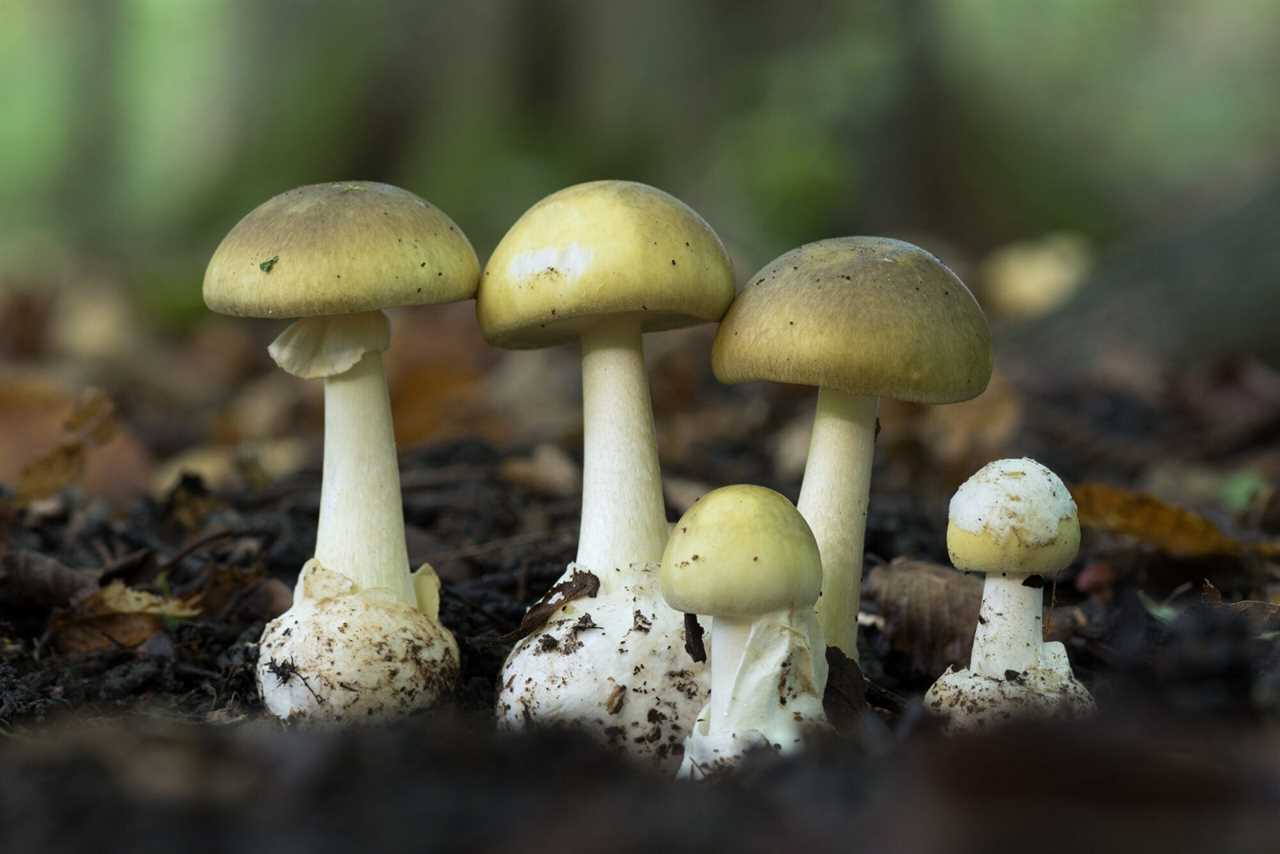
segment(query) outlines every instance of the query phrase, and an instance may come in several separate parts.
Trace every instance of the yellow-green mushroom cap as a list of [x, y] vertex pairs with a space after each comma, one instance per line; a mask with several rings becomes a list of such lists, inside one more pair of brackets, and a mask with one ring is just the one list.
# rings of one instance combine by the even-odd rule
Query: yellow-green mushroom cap
[[713, 346], [712, 363], [716, 377], [725, 384], [759, 380], [834, 388], [853, 395], [885, 397], [930, 405], [974, 398], [986, 388], [992, 370], [991, 341], [986, 319], [974, 297], [957, 277], [934, 256], [910, 243], [877, 237], [845, 237], [811, 243], [784, 254], [760, 270], [737, 297], [721, 323]]
[[483, 334], [490, 343], [504, 348], [525, 349], [555, 345], [576, 339], [601, 320], [634, 316], [643, 331], [656, 331], [718, 321], [734, 297], [733, 269], [725, 248], [711, 227], [693, 210], [669, 194], [640, 183], [610, 180], [576, 185], [547, 196], [523, 214], [503, 238], [486, 264], [477, 299], [477, 315]]
[[819, 597], [823, 571], [817, 543], [805, 520], [786, 497], [768, 488], [750, 485], [720, 487], [699, 499], [674, 526], [666, 547], [660, 570], [661, 591], [668, 605], [680, 611], [725, 618], [747, 618], [786, 608], [811, 607]]
[[295, 318], [356, 313], [395, 307], [465, 300], [474, 297], [479, 277], [479, 261], [466, 236], [445, 213], [407, 190], [380, 183], [353, 181], [303, 186], [278, 195], [255, 208], [236, 225], [217, 248], [206, 271], [203, 289], [205, 302], [212, 311], [237, 316]]

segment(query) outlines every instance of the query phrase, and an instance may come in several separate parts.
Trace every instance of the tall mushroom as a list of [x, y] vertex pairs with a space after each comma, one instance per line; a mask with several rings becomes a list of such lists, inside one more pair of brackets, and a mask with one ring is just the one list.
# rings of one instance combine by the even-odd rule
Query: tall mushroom
[[702, 778], [733, 765], [747, 751], [760, 748], [792, 753], [800, 747], [806, 732], [827, 726], [822, 700], [828, 676], [824, 643], [814, 610], [822, 582], [822, 567], [817, 544], [803, 517], [784, 495], [752, 484], [718, 488], [699, 499], [675, 525], [660, 568], [663, 599], [674, 609], [712, 617], [710, 700], [698, 716], [686, 744], [680, 776]]
[[240, 220], [215, 251], [204, 278], [204, 300], [213, 311], [239, 316], [298, 319], [271, 344], [270, 353], [280, 367], [297, 377], [325, 381], [325, 454], [315, 557], [302, 568], [292, 609], [266, 626], [260, 647], [258, 682], [267, 708], [281, 718], [334, 721], [389, 717], [431, 705], [455, 681], [459, 655], [452, 635], [438, 623], [438, 580], [428, 564], [411, 576], [405, 536], [396, 447], [381, 353], [389, 346], [389, 323], [381, 309], [470, 299], [480, 277], [478, 260], [466, 237], [444, 213], [408, 191], [372, 182], [342, 182], [299, 187], [268, 200]]
[[642, 334], [719, 320], [735, 294], [730, 260], [716, 234], [695, 212], [668, 194], [640, 183], [600, 180], [567, 188], [538, 202], [507, 232], [486, 265], [477, 300], [477, 315], [485, 338], [501, 348], [528, 349], [581, 341], [584, 429], [583, 505], [577, 559], [567, 570], [561, 584], [593, 576], [599, 581], [595, 599], [563, 602], [543, 627], [516, 645], [502, 670], [498, 716], [507, 727], [540, 721], [576, 722], [639, 755], [673, 762], [705, 692], [705, 675], [684, 655], [683, 621], [657, 595], [656, 572], [668, 535], [654, 425], [642, 347]]
[[983, 392], [991, 373], [990, 336], [981, 308], [959, 279], [935, 257], [912, 244], [884, 238], [850, 237], [813, 242], [780, 256], [757, 273], [737, 297], [719, 327], [711, 360], [717, 378], [727, 383], [763, 380], [819, 386], [817, 408], [798, 508], [812, 529], [821, 550], [824, 578], [817, 611], [828, 643], [857, 659], [856, 625], [863, 565], [863, 546], [879, 397], [930, 404], [964, 401]]
[[1074, 677], [1063, 643], [1043, 641], [1043, 579], [1051, 578], [1071, 563], [1079, 550], [1080, 532], [1076, 506], [1067, 488], [1053, 472], [1036, 461], [1024, 458], [1000, 460], [987, 464], [957, 490], [950, 504], [947, 544], [952, 563], [958, 569], [985, 574], [983, 596], [968, 670], [949, 669], [926, 693], [926, 707], [947, 720], [950, 729], [981, 728], [1016, 716], [1039, 715], [1081, 716], [1094, 709], [1091, 694]]

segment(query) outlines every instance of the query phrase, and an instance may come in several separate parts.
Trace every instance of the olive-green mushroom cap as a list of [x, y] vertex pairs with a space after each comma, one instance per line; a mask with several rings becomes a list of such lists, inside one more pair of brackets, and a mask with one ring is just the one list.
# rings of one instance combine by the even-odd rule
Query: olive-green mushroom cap
[[933, 404], [963, 401], [984, 391], [992, 371], [990, 334], [983, 311], [963, 283], [933, 255], [909, 243], [885, 238], [849, 237], [818, 241], [790, 251], [764, 267], [740, 293], [722, 321], [713, 346], [712, 365], [718, 380], [728, 383], [762, 380], [833, 388], [855, 395], [882, 396], [905, 401]]
[[254, 209], [236, 225], [217, 248], [205, 273], [203, 299], [212, 311], [239, 316], [289, 318], [356, 313], [394, 307], [465, 300], [474, 296], [479, 278], [479, 261], [466, 236], [446, 214], [407, 190], [380, 183], [355, 181], [304, 186], [279, 194]]
[[544, 198], [527, 211], [504, 236], [485, 267], [477, 299], [477, 317], [488, 342], [505, 348], [524, 349], [555, 345], [575, 339], [602, 320], [634, 316], [643, 331], [658, 331], [720, 320], [734, 296], [732, 266], [725, 249], [715, 232], [696, 212], [669, 194], [640, 183], [612, 180], [575, 185]]
[[786, 608], [811, 607], [819, 597], [822, 581], [821, 559], [816, 540], [803, 517], [787, 498], [772, 490], [754, 485], [734, 485], [717, 489], [700, 498], [673, 527], [660, 568], [661, 593], [669, 606], [683, 612], [729, 618], [747, 618]]

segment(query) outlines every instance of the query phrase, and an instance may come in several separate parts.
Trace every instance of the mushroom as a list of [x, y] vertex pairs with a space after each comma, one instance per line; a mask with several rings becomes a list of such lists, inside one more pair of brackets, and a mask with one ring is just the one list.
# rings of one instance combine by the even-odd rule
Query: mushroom
[[[735, 294], [730, 261], [715, 232], [692, 210], [668, 194], [640, 183], [601, 180], [564, 189], [538, 202], [506, 233], [486, 265], [477, 300], [477, 316], [487, 341], [504, 348], [532, 349], [581, 340], [584, 450], [582, 516], [576, 561], [567, 568], [562, 584], [589, 573], [599, 579], [595, 598], [564, 602], [543, 627], [516, 644], [502, 671], [497, 709], [501, 724], [515, 728], [530, 722], [575, 722], [638, 755], [672, 763], [706, 691], [702, 668], [684, 655], [684, 627], [679, 615], [661, 603], [657, 589], [657, 569], [668, 534], [652, 411], [642, 348], [642, 334], [719, 320]], [[590, 630], [575, 630], [583, 618], [592, 621]]]
[[935, 257], [912, 244], [884, 238], [850, 237], [813, 242], [784, 254], [763, 268], [737, 297], [720, 325], [713, 347], [712, 364], [718, 380], [728, 383], [761, 380], [819, 386], [818, 400], [798, 508], [814, 532], [822, 557], [824, 579], [817, 609], [827, 641], [855, 660], [864, 534], [877, 423], [878, 398], [885, 396], [905, 401], [930, 404], [964, 401], [982, 393], [991, 375], [991, 342], [983, 312], [960, 280]]
[[1074, 677], [1063, 643], [1044, 643], [1042, 619], [1044, 578], [1051, 578], [1071, 563], [1078, 551], [1080, 535], [1076, 506], [1067, 488], [1053, 472], [1034, 459], [1004, 459], [987, 464], [960, 487], [951, 500], [946, 544], [953, 564], [957, 569], [984, 573], [983, 595], [968, 670], [949, 669], [926, 693], [926, 708], [947, 719], [949, 730], [981, 728], [1013, 717], [1043, 715], [1082, 716], [1095, 707], [1090, 693]]
[[389, 323], [383, 308], [471, 299], [478, 283], [479, 263], [466, 237], [444, 213], [408, 191], [372, 182], [341, 182], [300, 187], [271, 198], [244, 217], [218, 246], [206, 271], [203, 297], [212, 311], [239, 316], [298, 318], [268, 348], [277, 365], [298, 378], [325, 380], [325, 449], [315, 557], [301, 571], [292, 609], [267, 625], [262, 636], [257, 676], [264, 703], [273, 714], [289, 720], [335, 721], [390, 717], [430, 706], [455, 682], [459, 655], [453, 636], [438, 623], [438, 580], [428, 564], [410, 575], [391, 411], [381, 354], [389, 345]]
[[702, 778], [734, 765], [748, 750], [763, 748], [786, 752], [798, 750], [807, 731], [827, 726], [822, 702], [827, 676], [824, 641], [814, 609], [823, 579], [818, 544], [801, 514], [782, 494], [752, 484], [718, 488], [699, 499], [675, 525], [663, 557], [661, 579], [662, 597], [674, 609], [712, 617], [710, 702], [700, 711], [686, 743], [680, 777]]

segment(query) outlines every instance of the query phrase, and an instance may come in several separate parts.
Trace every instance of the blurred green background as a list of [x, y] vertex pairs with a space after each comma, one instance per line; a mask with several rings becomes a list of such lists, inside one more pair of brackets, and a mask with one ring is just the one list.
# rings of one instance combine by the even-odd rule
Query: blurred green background
[[845, 233], [888, 233], [919, 240], [947, 258], [977, 258], [1008, 242], [1068, 229], [1102, 249], [1156, 221], [1245, 197], [1280, 164], [1280, 5], [1272, 0], [1041, 0], [1032, 4], [997, 0], [820, 2], [515, 2], [115, 0], [0, 0], [0, 277], [57, 284], [92, 283], [103, 276], [134, 290], [152, 323], [171, 328], [199, 316], [202, 267], [221, 236], [253, 205], [297, 184], [344, 178], [380, 179], [413, 189], [452, 214], [484, 257], [511, 222], [537, 198], [573, 182], [622, 176], [658, 185], [691, 203], [719, 230], [744, 276], [781, 251], [808, 240]]

